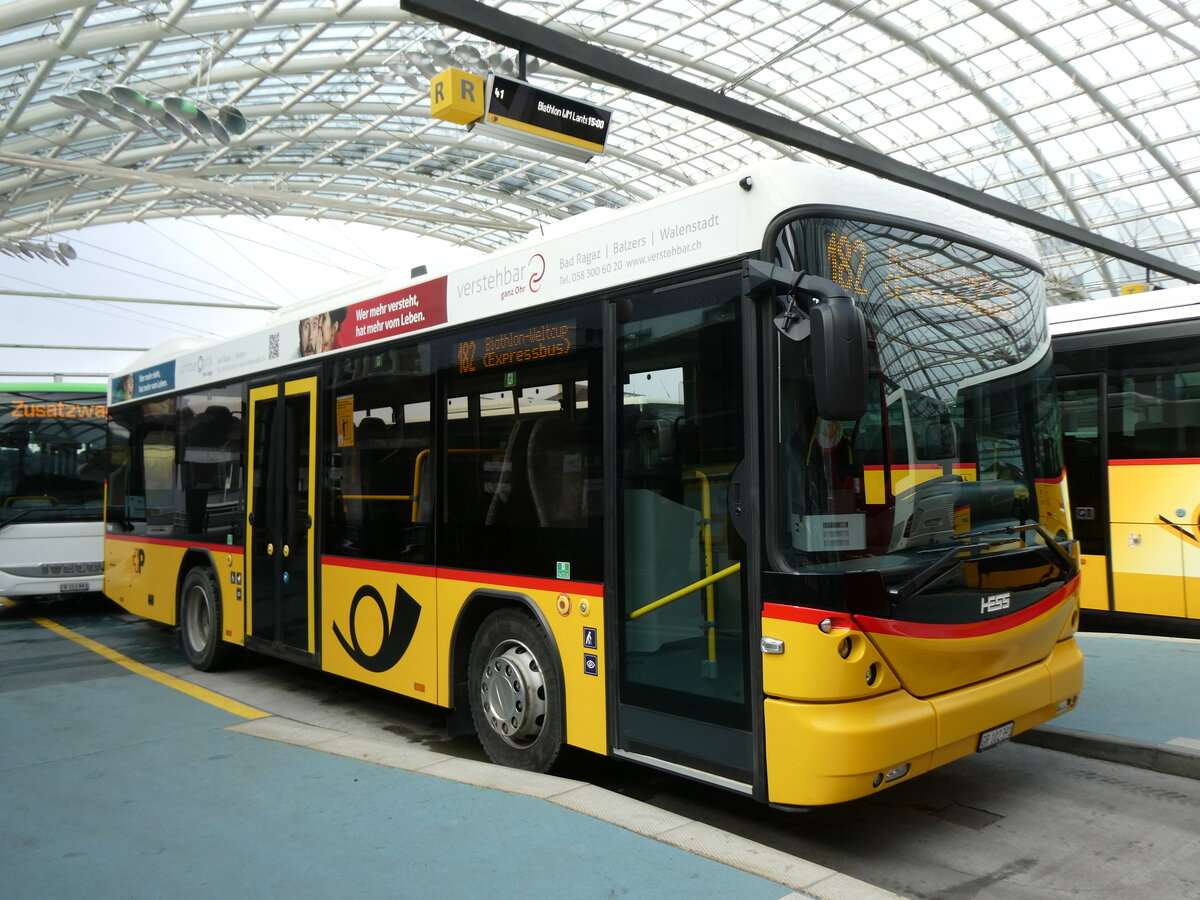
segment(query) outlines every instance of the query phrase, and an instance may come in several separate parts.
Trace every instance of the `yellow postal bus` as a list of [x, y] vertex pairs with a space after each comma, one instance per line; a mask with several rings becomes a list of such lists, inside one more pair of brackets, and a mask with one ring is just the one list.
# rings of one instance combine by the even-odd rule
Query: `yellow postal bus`
[[1030, 242], [1015, 229], [934, 197], [847, 172], [784, 163], [750, 166], [736, 175], [637, 207], [578, 216], [555, 231], [458, 269], [384, 278], [283, 313], [265, 329], [213, 345], [154, 351], [113, 378], [111, 439], [131, 460], [109, 483], [105, 591], [127, 610], [180, 627], [187, 656], [199, 669], [217, 668], [236, 647], [271, 654], [454, 710], [451, 723], [474, 728], [492, 760], [545, 771], [565, 745], [630, 759], [788, 807], [858, 798], [998, 742], [1069, 710], [1082, 686], [1082, 658], [1076, 646], [1078, 571], [1067, 515], [1041, 275]]
[[1063, 412], [1064, 450], [1070, 477], [1072, 516], [1084, 563], [1083, 608], [1157, 619], [1200, 620], [1200, 285], [1056, 306], [1049, 309], [1058, 387]]

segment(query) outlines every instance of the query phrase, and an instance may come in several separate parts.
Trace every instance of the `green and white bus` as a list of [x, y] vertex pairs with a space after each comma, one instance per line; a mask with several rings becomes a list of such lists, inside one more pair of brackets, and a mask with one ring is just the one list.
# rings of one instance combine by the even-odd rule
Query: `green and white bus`
[[107, 410], [104, 385], [56, 383], [0, 383], [0, 596], [13, 597], [102, 591], [103, 528], [102, 524]]

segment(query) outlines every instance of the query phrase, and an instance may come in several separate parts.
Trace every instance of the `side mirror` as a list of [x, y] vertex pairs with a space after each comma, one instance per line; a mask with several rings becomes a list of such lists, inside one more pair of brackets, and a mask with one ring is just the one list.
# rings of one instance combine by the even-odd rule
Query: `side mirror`
[[811, 321], [811, 345], [817, 409], [818, 415], [827, 420], [857, 420], [865, 414], [868, 406], [868, 348], [866, 322], [861, 310], [845, 297], [835, 297], [813, 305], [809, 313]]
[[775, 329], [792, 341], [810, 340], [818, 415], [827, 420], [857, 420], [865, 414], [868, 404], [868, 347], [865, 317], [840, 285], [830, 279], [789, 270], [761, 260], [746, 260], [742, 267], [747, 291], [751, 295], [771, 291], [784, 308], [774, 318]]

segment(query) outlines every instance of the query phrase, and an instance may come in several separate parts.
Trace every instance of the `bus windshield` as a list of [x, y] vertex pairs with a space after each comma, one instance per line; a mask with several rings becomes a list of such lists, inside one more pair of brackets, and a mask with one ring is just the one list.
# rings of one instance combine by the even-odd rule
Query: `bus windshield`
[[803, 219], [789, 225], [776, 245], [782, 263], [793, 253], [828, 266], [818, 273], [841, 284], [865, 313], [870, 336], [871, 362], [868, 411], [858, 420], [828, 422], [817, 417], [809, 342], [777, 338], [778, 368], [777, 459], [779, 494], [775, 544], [786, 569], [811, 573], [923, 566], [952, 548], [980, 544], [1040, 543], [1030, 531], [1066, 538], [1059, 491], [1039, 491], [1039, 484], [1060, 485], [1062, 470], [1056, 408], [1051, 386], [1041, 277], [1030, 267], [960, 243], [898, 227], [836, 219]]
[[106, 461], [104, 450], [107, 412], [102, 394], [38, 393], [24, 391], [0, 393], [0, 527], [20, 522], [100, 521]]

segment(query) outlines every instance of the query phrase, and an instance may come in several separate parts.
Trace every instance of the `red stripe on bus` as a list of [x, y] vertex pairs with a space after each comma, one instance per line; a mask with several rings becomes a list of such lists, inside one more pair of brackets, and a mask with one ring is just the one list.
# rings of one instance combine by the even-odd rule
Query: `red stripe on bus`
[[1011, 614], [995, 619], [980, 622], [960, 624], [942, 624], [909, 622], [898, 620], [861, 616], [855, 617], [865, 632], [924, 639], [958, 639], [993, 635], [1027, 623], [1043, 615], [1062, 603], [1073, 593], [1078, 590], [1080, 578], [1077, 576], [1061, 588], [1037, 603]]
[[763, 604], [763, 618], [791, 621], [815, 625], [828, 618], [832, 621], [835, 628], [857, 630], [861, 630], [848, 613], [831, 611], [813, 608], [798, 607], [782, 604], [767, 602]]
[[348, 568], [388, 572], [399, 574], [422, 577], [436, 577], [437, 571], [435, 566], [420, 565], [350, 558], [329, 555], [325, 555], [321, 557], [321, 564]]
[[1157, 458], [1135, 459], [1109, 459], [1109, 465], [1116, 466], [1135, 466], [1144, 465], [1148, 466], [1157, 465], [1196, 465], [1200, 464], [1200, 457], [1181, 457], [1179, 458]]
[[341, 567], [394, 573], [422, 577], [435, 577], [442, 580], [452, 580], [513, 589], [569, 592], [595, 595], [603, 592], [603, 584], [571, 581], [442, 568], [429, 565], [419, 565], [329, 556], [322, 556], [322, 563]]
[[111, 540], [150, 545], [173, 547], [188, 549], [194, 548], [243, 555], [244, 551], [241, 546], [169, 539], [134, 535], [105, 533], [105, 539]]
[[954, 639], [983, 636], [998, 633], [1033, 620], [1057, 606], [1079, 587], [1079, 575], [1071, 582], [1031, 606], [1002, 618], [981, 622], [957, 624], [920, 623], [858, 615], [853, 617], [846, 613], [768, 603], [763, 605], [763, 617], [817, 625], [826, 618], [831, 619], [835, 629], [861, 630], [865, 632], [926, 639]]

